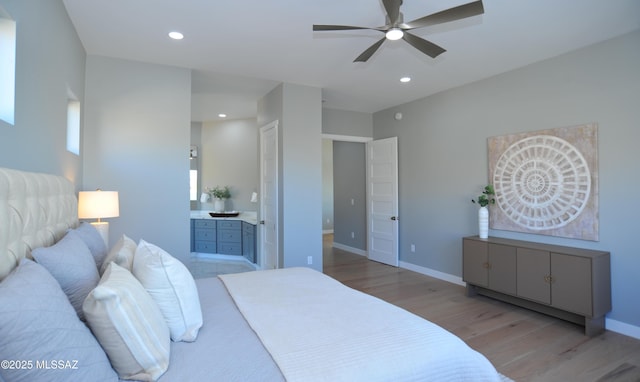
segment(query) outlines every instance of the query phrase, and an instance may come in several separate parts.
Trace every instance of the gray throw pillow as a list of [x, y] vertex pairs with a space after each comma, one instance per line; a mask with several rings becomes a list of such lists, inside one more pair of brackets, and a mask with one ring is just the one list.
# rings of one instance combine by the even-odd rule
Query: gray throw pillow
[[95, 227], [86, 222], [82, 222], [77, 228], [70, 231], [76, 232], [85, 243], [89, 249], [94, 258], [97, 268], [100, 269], [106, 256], [107, 256], [108, 250], [102, 237]]
[[62, 239], [52, 246], [37, 248], [32, 251], [32, 257], [40, 264], [44, 266], [57, 281], [76, 311], [80, 319], [84, 321], [84, 314], [82, 309], [82, 305], [86, 297], [100, 281], [99, 273], [93, 258], [89, 250], [84, 242], [75, 231], [69, 231]]
[[14, 368], [6, 367], [0, 368], [0, 380], [13, 381], [119, 381], [103, 350], [86, 325], [79, 320], [72, 307], [56, 281], [42, 266], [24, 258], [17, 268], [0, 283], [0, 360], [20, 361]]

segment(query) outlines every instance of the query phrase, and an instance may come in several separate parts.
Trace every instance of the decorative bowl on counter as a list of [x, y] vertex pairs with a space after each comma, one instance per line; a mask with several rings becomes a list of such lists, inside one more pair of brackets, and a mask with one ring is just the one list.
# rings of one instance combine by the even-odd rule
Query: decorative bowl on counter
[[223, 212], [209, 212], [209, 215], [212, 217], [236, 217], [240, 214], [239, 213], [238, 211], [227, 211]]

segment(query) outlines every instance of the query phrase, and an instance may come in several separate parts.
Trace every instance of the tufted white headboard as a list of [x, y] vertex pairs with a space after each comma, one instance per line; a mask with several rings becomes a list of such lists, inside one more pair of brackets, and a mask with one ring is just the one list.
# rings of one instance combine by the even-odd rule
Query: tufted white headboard
[[31, 250], [38, 247], [51, 245], [64, 236], [67, 230], [78, 225], [77, 202], [73, 184], [64, 177], [46, 174], [19, 171], [0, 167], [0, 281], [19, 263], [22, 258], [31, 256]]

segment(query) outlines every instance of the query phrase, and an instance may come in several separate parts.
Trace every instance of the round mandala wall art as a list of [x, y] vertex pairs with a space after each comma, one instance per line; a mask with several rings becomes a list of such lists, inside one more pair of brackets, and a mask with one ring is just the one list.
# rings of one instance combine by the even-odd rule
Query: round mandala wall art
[[587, 240], [599, 240], [598, 199], [597, 123], [577, 126], [549, 129], [535, 132], [519, 133], [488, 138], [489, 182], [494, 186], [496, 205], [490, 209], [490, 228]]
[[573, 146], [562, 139], [552, 136], [540, 135], [523, 139], [510, 146], [498, 159], [494, 173], [493, 182], [496, 192], [498, 206], [507, 217], [516, 224], [532, 230], [542, 230], [558, 228], [564, 226], [575, 219], [583, 211], [590, 194], [591, 179], [588, 164], [580, 152]]

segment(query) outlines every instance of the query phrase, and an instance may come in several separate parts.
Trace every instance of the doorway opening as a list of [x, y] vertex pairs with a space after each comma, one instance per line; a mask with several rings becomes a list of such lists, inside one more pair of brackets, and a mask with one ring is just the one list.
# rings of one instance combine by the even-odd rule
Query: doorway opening
[[366, 142], [371, 141], [371, 138], [334, 135], [323, 135], [323, 243], [342, 250], [358, 254], [367, 257], [367, 251], [366, 185]]

